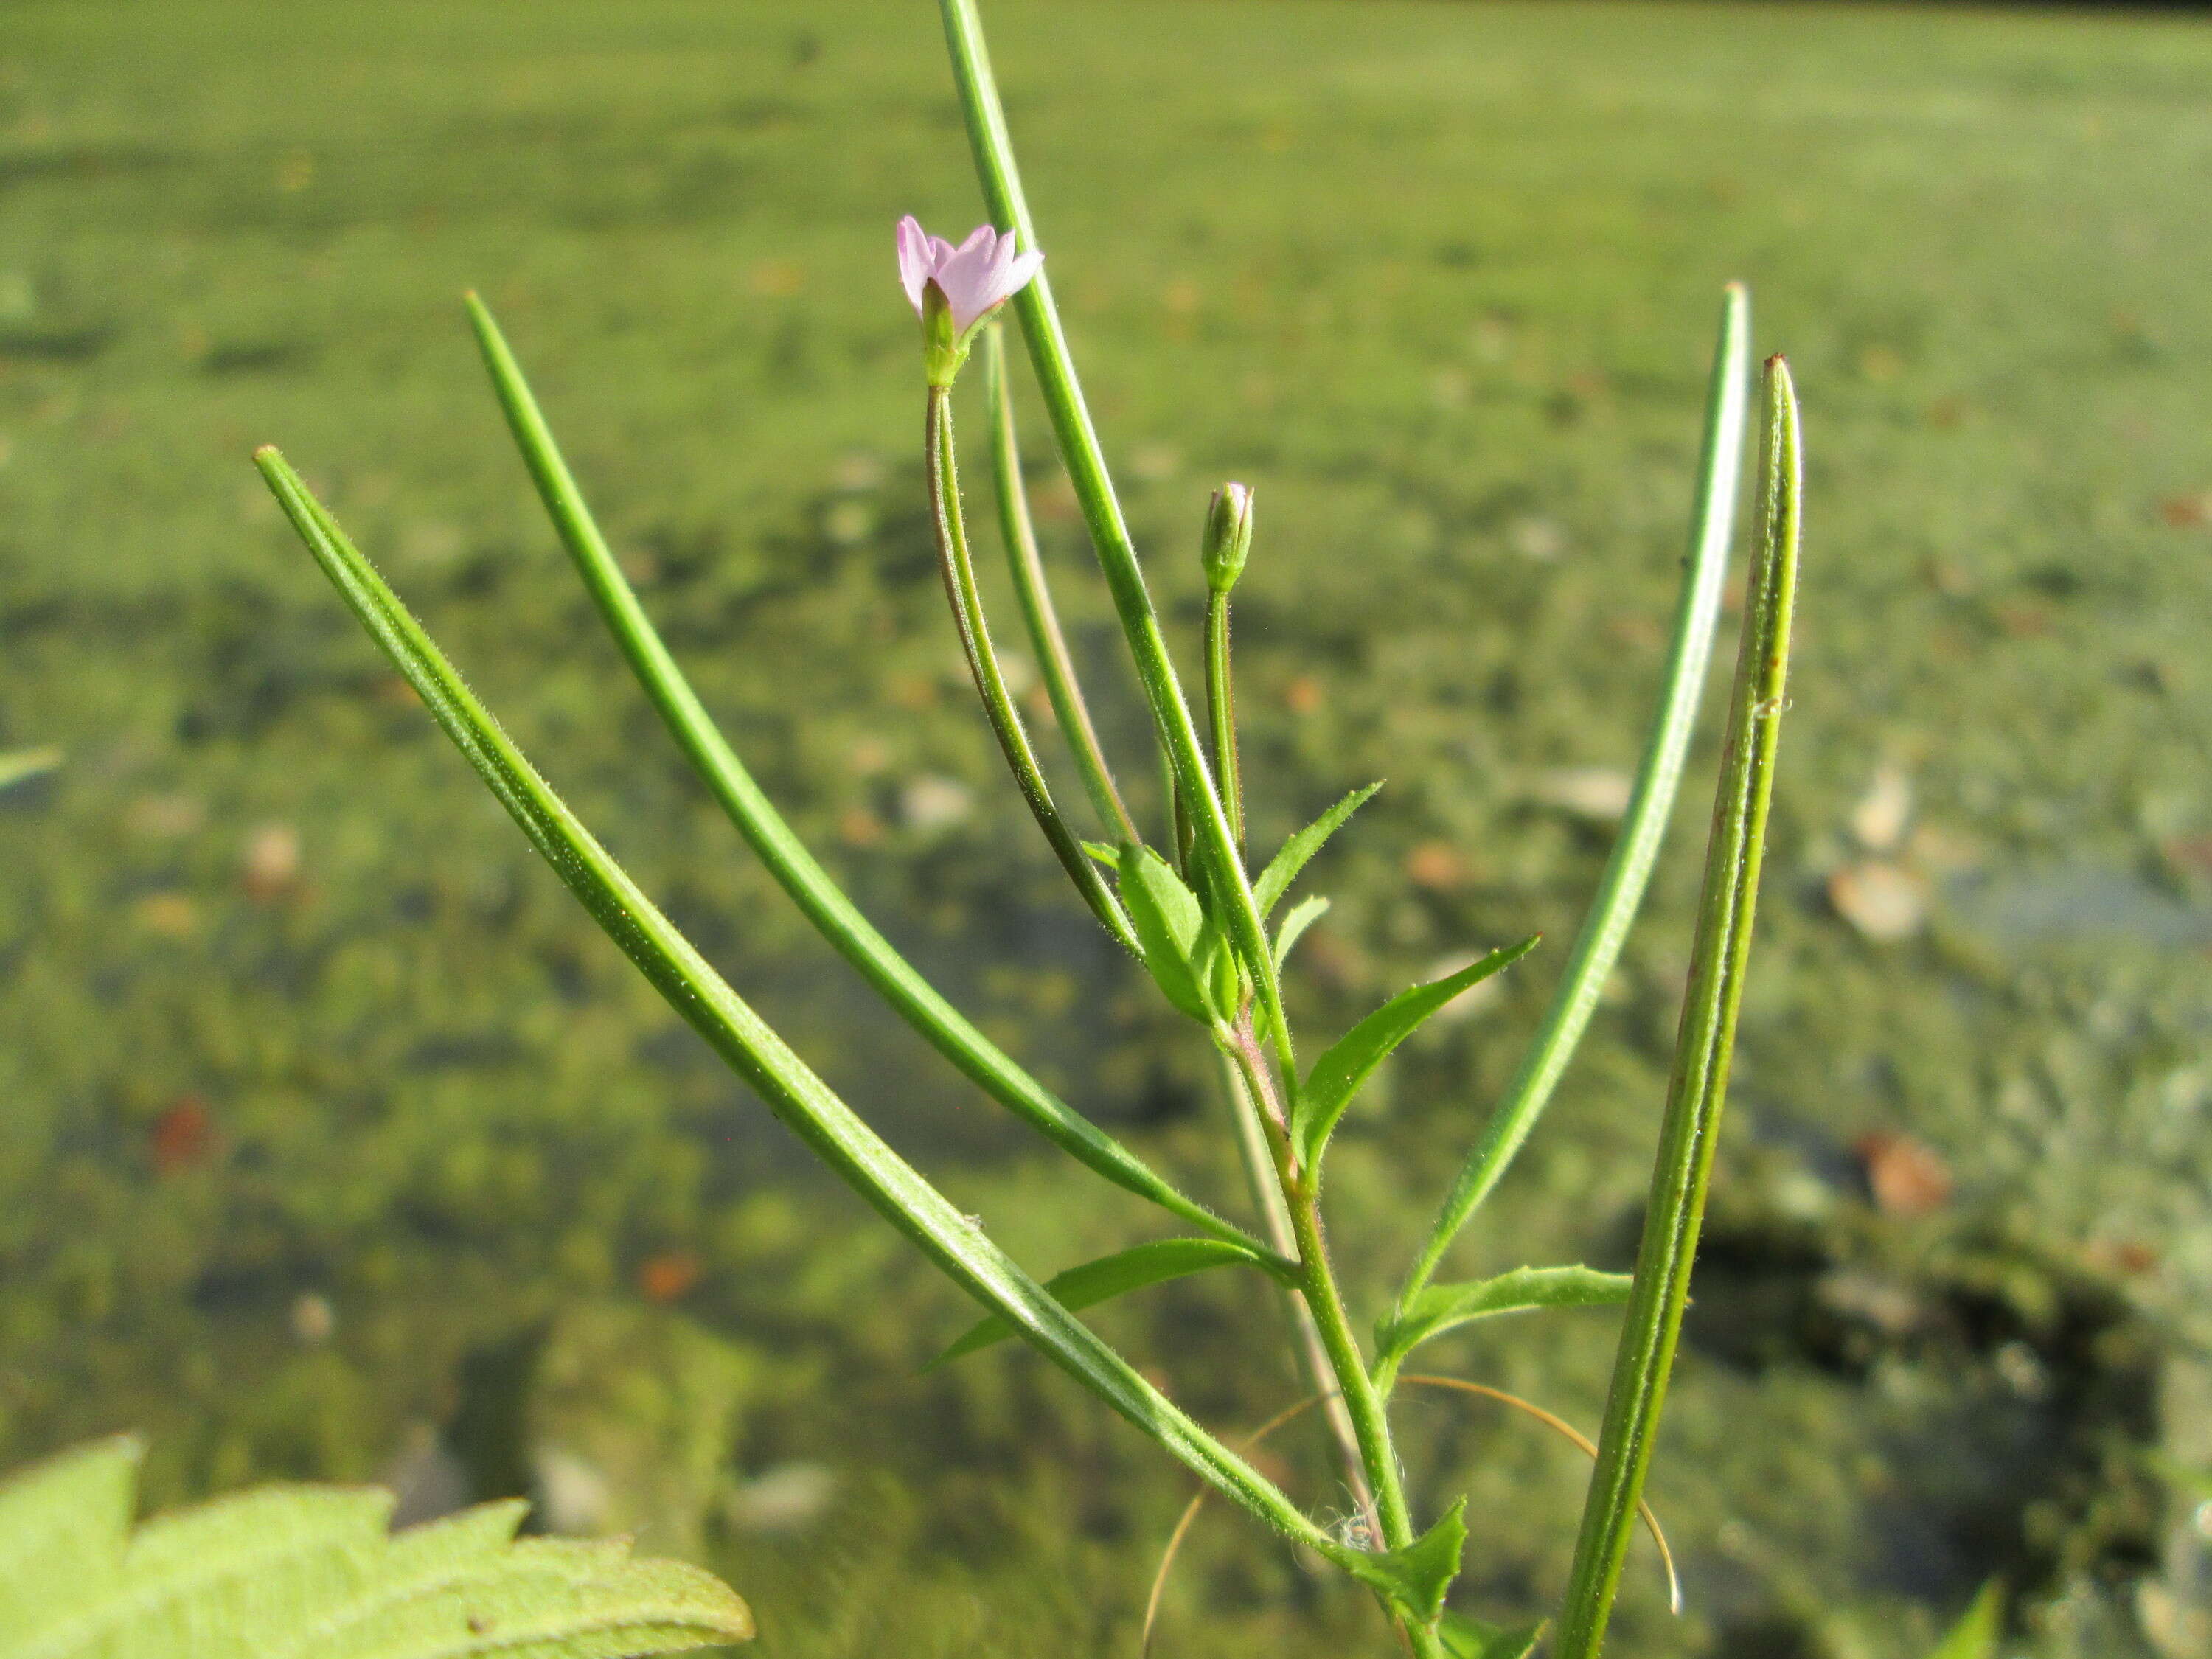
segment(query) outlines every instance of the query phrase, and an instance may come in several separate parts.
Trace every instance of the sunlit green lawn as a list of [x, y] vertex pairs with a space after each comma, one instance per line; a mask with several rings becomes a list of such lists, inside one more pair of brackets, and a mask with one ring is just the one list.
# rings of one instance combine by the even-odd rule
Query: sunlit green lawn
[[[1033, 1359], [1001, 1351], [947, 1373], [914, 1374], [966, 1316], [956, 1293], [811, 1170], [539, 867], [324, 587], [247, 462], [274, 440], [319, 484], [526, 747], [746, 994], [857, 1103], [1041, 1271], [1146, 1235], [1151, 1218], [1044, 1161], [883, 1014], [799, 921], [689, 778], [628, 681], [535, 509], [456, 303], [477, 286], [499, 312], [580, 474], [686, 664], [765, 783], [878, 921], [1077, 1103], [1227, 1206], [1242, 1201], [1198, 1042], [1091, 930], [1001, 773], [958, 661], [929, 559], [917, 462], [921, 381], [890, 227], [900, 213], [957, 234], [979, 216], [933, 9], [922, 0], [590, 5], [41, 3], [0, 15], [0, 750], [55, 743], [69, 757], [0, 796], [0, 1466], [94, 1431], [137, 1425], [156, 1437], [149, 1485], [162, 1500], [258, 1477], [386, 1472], [432, 1425], [520, 1425], [522, 1449], [557, 1445], [614, 1489], [605, 1513], [700, 1551], [755, 1599], [778, 1659], [1133, 1652], [1184, 1479]], [[1451, 954], [1544, 929], [1501, 994], [1410, 1048], [1348, 1130], [1334, 1170], [1334, 1237], [1370, 1314], [1542, 1008], [1607, 846], [1606, 823], [1577, 814], [1633, 761], [1680, 552], [1699, 395], [1721, 284], [1752, 284], [1762, 350], [1787, 349], [1806, 400], [1811, 502], [1796, 703], [1716, 1225], [1741, 1258], [1722, 1261], [1687, 1347], [1653, 1490], [1689, 1577], [1691, 1606], [1670, 1626], [1649, 1559], [1633, 1557], [1616, 1651], [1904, 1659], [1992, 1571], [2035, 1593], [2025, 1653], [2130, 1655], [2133, 1577], [2161, 1540], [2142, 1455], [2156, 1328], [2203, 1341], [2212, 1294], [2212, 40], [2199, 23], [1988, 11], [1102, 1], [987, 4], [1030, 193], [1109, 450], [1158, 585], [1194, 662], [1195, 544], [1207, 490], [1233, 475], [1261, 490], [1261, 531], [1239, 593], [1246, 763], [1259, 840], [1278, 836], [1352, 783], [1390, 784], [1316, 873], [1335, 907], [1291, 995], [1307, 1030], [1330, 1033]], [[1642, 1195], [1686, 946], [1702, 799], [1690, 804], [1590, 1049], [1510, 1188], [1461, 1249], [1468, 1269], [1620, 1260]], [[1424, 1505], [1472, 1493], [1469, 1605], [1495, 1617], [1546, 1611], [1562, 1582], [1585, 1464], [1520, 1418], [1416, 1407]], [[1201, 1522], [1168, 1601], [1162, 1654], [1390, 1650], [1371, 1609], [1311, 1578], [1240, 1521]], [[1247, 1288], [1200, 1279], [1101, 1316], [1182, 1400], [1224, 1428], [1255, 1423], [1292, 1398], [1276, 1310]], [[1611, 1327], [1595, 1315], [1482, 1329], [1433, 1363], [1595, 1425]], [[1057, 473], [1035, 482], [1065, 605], [1109, 740], [1149, 800], [1132, 687]], [[1903, 1133], [1948, 1164], [1949, 1200], [1922, 1217], [1869, 1206], [1863, 1137]], [[518, 1417], [481, 1355], [543, 1325], [555, 1334]], [[820, 1465], [836, 1495], [811, 1526], [763, 1532], [773, 1483]], [[1835, 897], [1900, 892], [1926, 926], [1887, 943], [1850, 926]], [[1341, 1509], [1316, 1446], [1283, 1446], [1281, 1472], [1318, 1510]], [[1851, 811], [1885, 768], [1910, 781], [1893, 838]]]

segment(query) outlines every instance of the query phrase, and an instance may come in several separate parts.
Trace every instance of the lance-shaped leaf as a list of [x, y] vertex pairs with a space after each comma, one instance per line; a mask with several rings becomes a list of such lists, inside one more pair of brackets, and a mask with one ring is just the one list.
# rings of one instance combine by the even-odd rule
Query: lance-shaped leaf
[[1493, 1626], [1467, 1615], [1447, 1610], [1439, 1620], [1437, 1629], [1449, 1659], [1528, 1659], [1541, 1636], [1545, 1626], [1540, 1623], [1507, 1629]]
[[626, 1543], [514, 1539], [526, 1504], [495, 1503], [393, 1535], [387, 1529], [393, 1497], [375, 1488], [276, 1486], [251, 1491], [131, 1526], [139, 1443], [121, 1437], [69, 1451], [0, 1486], [0, 1659], [457, 1659], [496, 1653], [503, 1659], [583, 1659], [659, 1654], [750, 1639], [754, 1626], [744, 1601], [709, 1573], [676, 1561], [632, 1559]]
[[1270, 914], [1303, 869], [1350, 816], [1382, 787], [1380, 781], [1350, 793], [1310, 824], [1290, 836], [1253, 884], [1254, 896], [1262, 916]]
[[1159, 854], [1148, 847], [1123, 846], [1118, 857], [1118, 889], [1143, 949], [1144, 965], [1172, 1005], [1193, 1018], [1208, 1024], [1213, 1018], [1208, 979], [1202, 975], [1201, 945], [1207, 930], [1200, 899]]
[[1295, 1103], [1291, 1127], [1292, 1141], [1303, 1167], [1314, 1166], [1338, 1120], [1375, 1067], [1431, 1017], [1462, 992], [1506, 967], [1534, 947], [1540, 936], [1533, 935], [1520, 943], [1492, 952], [1466, 968], [1437, 981], [1404, 991], [1358, 1024], [1317, 1060]]
[[817, 930], [900, 1018], [983, 1091], [1094, 1171], [1216, 1236], [1252, 1243], [1243, 1233], [1175, 1189], [1126, 1148], [1056, 1097], [988, 1039], [916, 971], [852, 902], [793, 832], [716, 726], [641, 605], [590, 510], [514, 355], [486, 306], [471, 295], [468, 311], [503, 411], [541, 499], [592, 601], [669, 732], [765, 868]]
[[1400, 1612], [1417, 1625], [1429, 1626], [1438, 1620], [1445, 1595], [1458, 1573], [1468, 1531], [1462, 1516], [1467, 1500], [1462, 1497], [1425, 1533], [1412, 1543], [1376, 1558], [1392, 1567], [1396, 1581], [1386, 1593]]
[[1289, 955], [1304, 932], [1330, 909], [1331, 901], [1327, 896], [1310, 895], [1292, 907], [1278, 929], [1273, 948], [1279, 972], [1287, 961]]
[[1417, 1346], [1447, 1331], [1482, 1318], [1538, 1309], [1615, 1305], [1626, 1301], [1632, 1285], [1632, 1275], [1576, 1266], [1522, 1267], [1480, 1281], [1427, 1286], [1400, 1316], [1382, 1322], [1377, 1330], [1377, 1357], [1374, 1369], [1378, 1377], [1388, 1376]]
[[[1133, 1291], [1223, 1266], [1242, 1264], [1259, 1267], [1287, 1285], [1295, 1281], [1287, 1262], [1280, 1264], [1226, 1242], [1210, 1238], [1181, 1238], [1145, 1243], [1061, 1272], [1045, 1282], [1045, 1289], [1070, 1310], [1089, 1307]], [[1004, 1320], [994, 1315], [978, 1322], [931, 1363], [928, 1370], [994, 1345], [1015, 1334]]]
[[256, 460], [294, 526], [337, 590], [529, 840], [609, 935], [670, 1003], [801, 1140], [939, 1268], [1108, 1405], [1250, 1513], [1370, 1583], [1390, 1577], [1318, 1528], [1273, 1484], [1192, 1421], [1053, 1298], [850, 1109], [700, 955], [561, 801], [474, 696], [418, 623], [274, 448], [263, 448]]
[[58, 747], [46, 746], [0, 753], [0, 790], [54, 769], [61, 764], [64, 754]]
[[1928, 1659], [1995, 1659], [2002, 1630], [2003, 1614], [2002, 1585], [1993, 1579], [1984, 1585], [1959, 1621], [1948, 1631]]

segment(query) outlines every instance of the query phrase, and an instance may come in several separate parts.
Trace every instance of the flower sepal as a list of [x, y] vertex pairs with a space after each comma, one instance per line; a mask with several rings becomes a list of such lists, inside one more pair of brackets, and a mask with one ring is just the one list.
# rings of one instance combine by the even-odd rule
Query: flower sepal
[[952, 307], [942, 287], [933, 278], [924, 284], [921, 309], [926, 380], [931, 388], [949, 388], [968, 356], [975, 328], [962, 331], [955, 329]]

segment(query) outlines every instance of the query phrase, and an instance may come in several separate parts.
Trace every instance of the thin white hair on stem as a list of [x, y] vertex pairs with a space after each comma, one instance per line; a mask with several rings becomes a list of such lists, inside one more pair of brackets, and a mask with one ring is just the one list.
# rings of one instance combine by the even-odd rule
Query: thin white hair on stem
[[[1594, 1459], [1598, 1452], [1595, 1442], [1563, 1419], [1529, 1401], [1501, 1389], [1440, 1375], [1417, 1373], [1401, 1376], [1400, 1385], [1452, 1391], [1500, 1402], [1530, 1417], [1562, 1436]], [[1158, 1618], [1171, 1568], [1205, 1502], [1208, 1492], [1202, 1486], [1188, 1502], [1170, 1536], [1149, 1590], [1141, 1631], [1139, 1659], [1151, 1659]], [[1682, 1587], [1674, 1554], [1650, 1502], [1639, 1499], [1638, 1512], [1658, 1551], [1668, 1584], [1670, 1612], [1678, 1616], [1684, 1611]], [[1316, 1393], [1282, 1410], [1236, 1444], [1239, 1454], [1250, 1451], [1273, 1434], [1330, 1396]], [[1345, 1529], [1364, 1526], [1361, 1516], [1346, 1516], [1330, 1528], [1346, 1544], [1367, 1548]], [[1405, 1631], [1394, 1621], [1402, 1640]]]

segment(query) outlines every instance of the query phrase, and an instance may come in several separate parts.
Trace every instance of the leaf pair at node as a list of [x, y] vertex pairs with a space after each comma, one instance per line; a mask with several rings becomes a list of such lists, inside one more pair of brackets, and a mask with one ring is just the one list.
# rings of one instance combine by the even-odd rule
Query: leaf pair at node
[[1120, 895], [1140, 942], [1144, 965], [1167, 999], [1179, 1011], [1205, 1024], [1226, 1026], [1235, 1021], [1249, 991], [1249, 980], [1223, 930], [1208, 915], [1198, 894], [1187, 885], [1162, 856], [1150, 848], [1125, 843], [1115, 856]]

